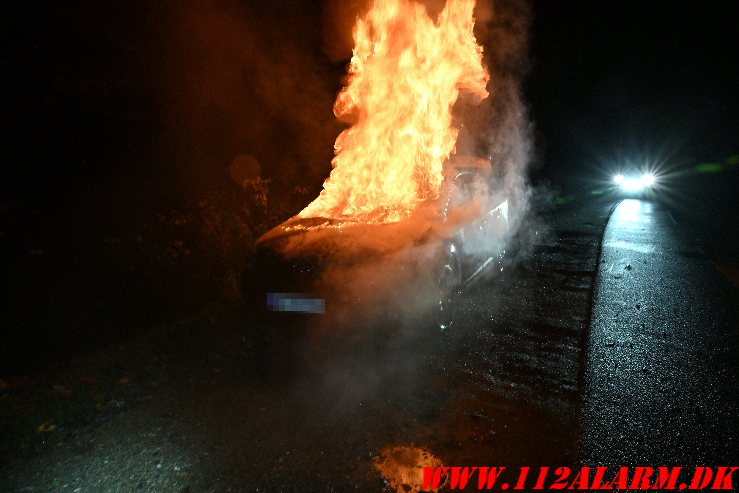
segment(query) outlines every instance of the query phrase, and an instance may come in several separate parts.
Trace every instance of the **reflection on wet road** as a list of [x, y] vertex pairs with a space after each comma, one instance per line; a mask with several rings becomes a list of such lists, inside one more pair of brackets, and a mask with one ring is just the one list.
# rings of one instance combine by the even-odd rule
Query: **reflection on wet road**
[[666, 210], [657, 204], [638, 200], [624, 200], [614, 211], [605, 233], [588, 349], [581, 442], [581, 459], [587, 465], [674, 465], [735, 463], [738, 446], [736, 433], [737, 399], [737, 325], [739, 310], [736, 292], [705, 257], [690, 242]]

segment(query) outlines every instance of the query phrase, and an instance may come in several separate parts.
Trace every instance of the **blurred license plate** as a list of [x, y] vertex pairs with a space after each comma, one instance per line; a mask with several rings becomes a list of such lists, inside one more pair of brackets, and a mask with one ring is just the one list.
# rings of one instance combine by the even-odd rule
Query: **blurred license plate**
[[267, 293], [267, 306], [270, 311], [276, 311], [300, 313], [324, 313], [325, 309], [325, 300], [322, 298], [318, 298], [313, 295], [306, 293]]

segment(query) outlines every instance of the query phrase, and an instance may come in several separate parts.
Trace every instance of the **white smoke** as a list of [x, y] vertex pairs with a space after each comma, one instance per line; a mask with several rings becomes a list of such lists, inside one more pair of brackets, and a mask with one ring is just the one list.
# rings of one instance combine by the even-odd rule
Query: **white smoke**
[[531, 8], [528, 0], [496, 0], [492, 1], [479, 1], [477, 5], [475, 35], [484, 49], [485, 61], [490, 77], [488, 85], [490, 96], [477, 107], [462, 102], [458, 106], [459, 119], [464, 128], [457, 146], [459, 151], [489, 158], [493, 164], [494, 172], [491, 181], [491, 194], [507, 197], [509, 206], [509, 226], [512, 232], [517, 231], [529, 211], [530, 188], [527, 182], [527, 169], [530, 162], [532, 150], [532, 127], [526, 105], [523, 100], [521, 86], [529, 66], [528, 49], [528, 37], [531, 19]]

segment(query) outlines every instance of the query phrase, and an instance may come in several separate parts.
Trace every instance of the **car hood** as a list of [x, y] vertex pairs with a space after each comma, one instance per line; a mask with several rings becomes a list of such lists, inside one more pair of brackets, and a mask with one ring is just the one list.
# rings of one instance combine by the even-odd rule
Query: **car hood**
[[257, 240], [257, 250], [268, 250], [286, 257], [302, 257], [329, 258], [334, 261], [339, 260], [365, 259], [372, 256], [380, 256], [394, 252], [404, 248], [426, 243], [436, 235], [435, 221], [419, 216], [398, 223], [380, 224], [366, 224], [351, 220], [341, 220], [317, 217], [303, 218], [296, 216], [272, 229]]

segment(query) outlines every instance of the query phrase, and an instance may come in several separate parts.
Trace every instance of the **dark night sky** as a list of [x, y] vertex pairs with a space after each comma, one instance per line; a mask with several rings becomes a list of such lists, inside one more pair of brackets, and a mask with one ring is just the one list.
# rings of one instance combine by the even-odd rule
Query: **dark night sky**
[[730, 4], [718, 2], [605, 2], [545, 1], [534, 3], [536, 17], [532, 35], [533, 67], [527, 93], [540, 133], [540, 147], [545, 163], [561, 169], [597, 158], [649, 152], [678, 160], [706, 160], [724, 158], [736, 152], [739, 129], [737, 122], [737, 90], [739, 86], [736, 41], [737, 21]]
[[[580, 168], [593, 158], [651, 150], [695, 160], [720, 159], [736, 152], [737, 118], [737, 22], [729, 2], [605, 2], [550, 0], [534, 2], [531, 38], [531, 69], [524, 89], [536, 130], [538, 168], [549, 177]], [[179, 91], [175, 86], [190, 77], [185, 68], [172, 79], [172, 54], [167, 47], [174, 3], [162, 2], [153, 7], [146, 2], [118, 3], [30, 1], [21, 3], [11, 31], [10, 56], [2, 66], [11, 89], [5, 116], [11, 129], [11, 146], [5, 149], [6, 162], [16, 163], [7, 169], [23, 179], [11, 182], [11, 189], [74, 187], [77, 179], [126, 180], [160, 174], [177, 174], [179, 168], [145, 161], [178, 159], [167, 147], [180, 144], [166, 133], [180, 114], [173, 115], [165, 95]], [[307, 65], [295, 75], [323, 79], [305, 86], [302, 96], [321, 105], [316, 111], [329, 130], [310, 129], [328, 149], [324, 155], [317, 151], [311, 158], [330, 157], [330, 141], [339, 128], [331, 125], [331, 98], [339, 83], [342, 63], [331, 63], [320, 51], [321, 11], [309, 2], [282, 0], [269, 8], [253, 7], [225, 10], [226, 14], [252, 16], [257, 24], [244, 23], [257, 39], [275, 37], [284, 28], [281, 44], [292, 46]], [[255, 129], [253, 125], [238, 129], [246, 142], [254, 132], [273, 139], [281, 132], [272, 128]], [[207, 142], [218, 160], [218, 145], [236, 153], [239, 143], [210, 137]], [[224, 122], [203, 114], [200, 125], [213, 134], [223, 131]], [[283, 115], [278, 123], [299, 134], [301, 123]], [[246, 104], [232, 111], [273, 111], [268, 100], [266, 107]], [[209, 43], [193, 32], [192, 45]], [[320, 94], [308, 94], [313, 87], [320, 87]], [[278, 147], [289, 146], [289, 138]]]

